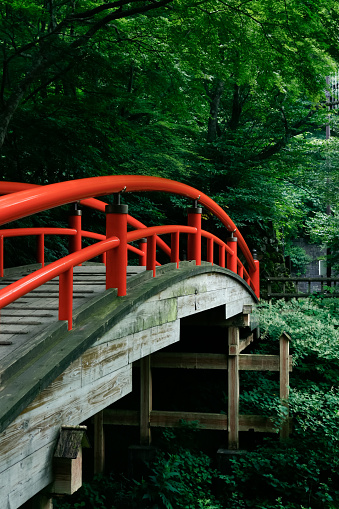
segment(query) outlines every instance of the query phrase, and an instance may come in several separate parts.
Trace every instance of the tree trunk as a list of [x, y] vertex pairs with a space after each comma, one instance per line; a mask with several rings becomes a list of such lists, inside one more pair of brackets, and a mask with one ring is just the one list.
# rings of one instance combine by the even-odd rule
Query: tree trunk
[[208, 142], [212, 142], [216, 140], [217, 136], [218, 120], [218, 116], [221, 98], [224, 90], [224, 82], [218, 79], [213, 91], [209, 95], [211, 100], [210, 103], [210, 115], [208, 123], [207, 140]]

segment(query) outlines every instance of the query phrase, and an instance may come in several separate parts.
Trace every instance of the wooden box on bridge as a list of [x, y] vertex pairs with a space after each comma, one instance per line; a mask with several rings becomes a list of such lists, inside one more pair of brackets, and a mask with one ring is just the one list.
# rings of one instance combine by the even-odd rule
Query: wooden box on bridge
[[87, 437], [85, 433], [87, 426], [62, 426], [60, 435], [54, 456], [53, 462], [54, 476], [54, 481], [52, 493], [63, 495], [68, 495], [72, 494], [82, 486], [82, 447], [90, 447]]

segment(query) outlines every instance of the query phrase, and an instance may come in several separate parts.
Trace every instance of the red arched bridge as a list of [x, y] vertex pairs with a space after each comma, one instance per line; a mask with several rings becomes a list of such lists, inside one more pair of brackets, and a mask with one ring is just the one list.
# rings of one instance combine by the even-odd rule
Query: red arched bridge
[[[256, 324], [250, 323], [251, 307], [259, 298], [259, 263], [252, 255], [239, 231], [224, 210], [205, 194], [185, 184], [156, 177], [121, 175], [83, 179], [42, 186], [8, 182], [0, 183], [0, 294], [0, 490], [1, 508], [14, 509], [32, 499], [41, 507], [51, 507], [51, 493], [73, 492], [82, 483], [79, 468], [81, 439], [75, 448], [74, 436], [83, 436], [82, 422], [93, 417], [95, 425], [95, 471], [103, 470], [103, 423], [139, 425], [141, 444], [150, 445], [153, 426], [175, 426], [180, 419], [196, 419], [209, 429], [227, 430], [229, 448], [239, 448], [239, 430], [253, 429], [260, 431], [272, 430], [272, 424], [260, 416], [239, 416], [239, 369], [283, 369], [277, 358], [240, 354], [251, 341]], [[228, 369], [229, 414], [194, 414], [156, 411], [152, 405], [151, 370], [169, 368]], [[128, 213], [128, 206], [120, 202], [120, 194], [158, 191], [183, 196], [193, 201], [186, 225], [164, 225], [148, 227]], [[10, 222], [70, 203], [76, 204], [65, 228], [10, 228]], [[6, 269], [6, 238], [37, 236], [37, 265]], [[209, 348], [215, 337], [209, 333], [204, 352], [185, 351], [173, 352], [173, 344], [183, 343], [192, 328], [207, 325], [210, 331], [215, 327], [228, 330], [228, 341], [214, 339], [219, 345]], [[132, 365], [140, 367], [141, 385], [140, 409], [119, 413], [111, 405], [132, 391]], [[69, 237], [69, 254], [51, 263], [44, 262], [44, 239], [46, 235], [65, 235]], [[106, 224], [106, 235], [83, 230], [80, 205], [100, 211]], [[202, 206], [223, 224], [222, 238], [202, 229], [201, 224]], [[181, 262], [179, 255], [181, 241], [185, 243], [188, 259]], [[160, 249], [167, 255], [168, 263], [160, 265], [156, 259]], [[114, 195], [113, 204], [107, 204], [96, 197]], [[94, 239], [93, 245], [82, 247], [83, 238]], [[77, 451], [67, 455], [69, 440]], [[90, 262], [100, 255], [101, 263]], [[25, 250], [25, 238], [20, 243]], [[134, 257], [134, 266], [128, 263]]]

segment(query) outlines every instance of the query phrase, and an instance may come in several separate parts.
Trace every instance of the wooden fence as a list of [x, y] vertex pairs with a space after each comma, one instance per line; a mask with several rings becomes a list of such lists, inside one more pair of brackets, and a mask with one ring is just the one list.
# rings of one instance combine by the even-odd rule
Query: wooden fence
[[263, 283], [263, 287], [267, 287], [267, 293], [265, 292], [265, 288], [263, 288], [262, 296], [269, 300], [273, 298], [283, 298], [287, 299], [292, 298], [303, 298], [308, 297], [311, 295], [319, 294], [325, 297], [339, 297], [339, 277], [330, 277], [332, 278], [324, 277], [292, 277], [268, 277]]

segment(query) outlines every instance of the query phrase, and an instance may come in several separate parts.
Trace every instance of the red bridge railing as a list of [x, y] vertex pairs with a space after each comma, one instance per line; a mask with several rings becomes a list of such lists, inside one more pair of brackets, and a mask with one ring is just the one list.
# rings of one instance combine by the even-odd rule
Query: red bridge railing
[[[214, 245], [218, 246], [218, 262], [221, 267], [225, 267], [241, 276], [251, 287], [259, 299], [260, 292], [259, 262], [253, 258], [244, 239], [224, 210], [210, 198], [193, 187], [177, 182], [156, 177], [121, 175], [106, 177], [96, 177], [58, 183], [45, 186], [6, 182], [0, 182], [0, 212], [0, 225], [46, 210], [70, 203], [79, 203], [106, 213], [106, 235], [81, 230], [81, 211], [75, 209], [69, 220], [69, 228], [5, 228], [0, 231], [0, 276], [3, 277], [4, 255], [4, 237], [36, 235], [38, 239], [37, 248], [37, 261], [43, 266], [33, 273], [8, 286], [0, 291], [0, 309], [59, 275], [59, 320], [68, 320], [68, 328], [72, 329], [73, 267], [102, 254], [106, 267], [106, 288], [117, 288], [118, 296], [126, 296], [126, 276], [129, 250], [139, 256], [139, 264], [144, 265], [156, 275], [156, 246], [160, 247], [169, 257], [171, 261], [179, 265], [179, 234], [187, 234], [187, 260], [195, 260], [197, 265], [201, 265], [201, 250], [202, 238], [207, 238], [206, 257], [208, 262], [214, 263]], [[147, 228], [144, 224], [128, 214], [128, 206], [120, 203], [120, 195], [122, 191], [127, 192], [150, 191], [160, 191], [188, 197], [194, 201], [194, 206], [188, 210], [188, 225], [166, 225]], [[70, 254], [44, 267], [44, 235], [66, 235], [70, 237]], [[201, 229], [201, 208], [198, 204], [203, 206], [215, 215], [223, 224], [230, 235], [226, 242], [212, 234]], [[116, 203], [108, 205], [94, 196], [114, 194]], [[82, 240], [85, 237], [97, 240], [95, 244], [82, 248]], [[170, 248], [158, 235], [171, 234]], [[241, 249], [247, 268], [240, 260], [237, 253], [237, 245]], [[138, 247], [131, 245], [133, 241], [139, 241]], [[136, 229], [128, 232], [128, 225]]]

